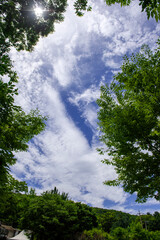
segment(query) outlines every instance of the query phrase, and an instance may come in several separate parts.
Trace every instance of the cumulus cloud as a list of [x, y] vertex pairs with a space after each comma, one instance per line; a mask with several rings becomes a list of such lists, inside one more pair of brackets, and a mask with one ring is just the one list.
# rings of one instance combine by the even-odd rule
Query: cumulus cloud
[[[71, 3], [65, 15], [65, 21], [57, 26], [55, 33], [51, 34], [46, 38], [42, 38], [37, 45], [32, 53], [24, 52], [17, 52], [13, 48], [10, 55], [14, 61], [14, 66], [19, 76], [19, 95], [15, 100], [28, 112], [30, 109], [38, 107], [43, 115], [48, 115], [49, 119], [47, 123], [46, 130], [30, 142], [28, 152], [20, 153], [16, 154], [18, 160], [16, 165], [12, 169], [13, 174], [20, 179], [26, 180], [31, 187], [35, 187], [38, 193], [39, 192], [56, 187], [61, 191], [68, 192], [70, 197], [76, 201], [81, 201], [99, 207], [104, 207], [106, 199], [113, 202], [114, 208], [118, 210], [132, 211], [127, 200], [129, 195], [124, 193], [121, 187], [108, 187], [102, 184], [106, 180], [111, 180], [115, 178], [116, 174], [113, 167], [102, 164], [101, 159], [96, 150], [100, 144], [97, 140], [97, 107], [95, 103], [100, 93], [100, 85], [111, 80], [112, 74], [118, 71], [121, 64], [123, 55], [138, 50], [143, 43], [149, 43], [152, 48], [157, 38], [160, 26], [153, 20], [146, 22], [146, 17], [145, 13], [141, 13], [137, 1], [129, 7], [121, 8], [116, 5], [108, 8], [102, 0], [92, 3], [93, 7], [92, 12], [86, 13], [84, 17], [78, 18], [73, 12], [73, 7]], [[68, 103], [74, 105], [79, 113], [79, 117], [92, 131], [93, 135], [92, 144], [89, 144], [84, 132], [78, 128], [72, 117], [72, 113], [67, 112]]]

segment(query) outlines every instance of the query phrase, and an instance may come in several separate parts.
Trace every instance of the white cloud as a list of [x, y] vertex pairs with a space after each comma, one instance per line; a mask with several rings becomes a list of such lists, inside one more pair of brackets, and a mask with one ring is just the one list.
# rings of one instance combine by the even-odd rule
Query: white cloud
[[[141, 13], [136, 1], [131, 7], [121, 8], [119, 6], [107, 7], [103, 0], [100, 0], [93, 4], [93, 11], [88, 13], [84, 17], [79, 18], [73, 14], [72, 6], [69, 7], [64, 22], [56, 26], [56, 30], [54, 34], [50, 34], [47, 38], [42, 38], [37, 45], [32, 53], [11, 51], [11, 57], [15, 60], [14, 65], [17, 72], [20, 78], [19, 85], [19, 95], [16, 101], [23, 106], [24, 110], [28, 111], [32, 108], [38, 107], [42, 113], [47, 114], [49, 117], [47, 128], [42, 134], [34, 138], [34, 141], [29, 144], [29, 151], [24, 153], [17, 154], [18, 158], [18, 162], [13, 168], [13, 172], [17, 177], [21, 177], [29, 182], [29, 184], [37, 186], [37, 192], [56, 187], [61, 191], [68, 192], [71, 198], [77, 201], [81, 201], [92, 204], [94, 206], [103, 207], [105, 198], [116, 203], [115, 208], [131, 211], [125, 204], [128, 195], [124, 193], [120, 187], [108, 187], [103, 185], [103, 181], [116, 178], [115, 170], [111, 167], [100, 163], [101, 158], [96, 151], [97, 143], [93, 141], [97, 137], [96, 111], [95, 102], [99, 95], [99, 86], [105, 81], [105, 72], [102, 72], [95, 81], [99, 81], [94, 84], [91, 75], [97, 62], [94, 63], [92, 58], [95, 52], [101, 56], [100, 58], [111, 72], [117, 71], [121, 63], [122, 57], [125, 53], [135, 51], [144, 43], [149, 43], [152, 47], [158, 36], [160, 25], [152, 21], [146, 23], [146, 17], [145, 13]], [[92, 146], [89, 145], [84, 133], [77, 128], [71, 117], [67, 112], [64, 101], [62, 97], [64, 90], [67, 94], [66, 101], [68, 100], [81, 110], [81, 115], [90, 126], [93, 132], [93, 137]], [[82, 63], [84, 58], [86, 61], [85, 66], [79, 66], [81, 59]], [[81, 79], [86, 73], [89, 77]], [[89, 64], [94, 64], [91, 68]]]
[[89, 87], [91, 88], [85, 89], [82, 93], [78, 93], [72, 92], [72, 97], [69, 97], [69, 101], [74, 104], [78, 106], [80, 102], [84, 104], [88, 104], [87, 105], [92, 102], [95, 102], [100, 95], [100, 91], [99, 87], [97, 87], [93, 85], [91, 86]]

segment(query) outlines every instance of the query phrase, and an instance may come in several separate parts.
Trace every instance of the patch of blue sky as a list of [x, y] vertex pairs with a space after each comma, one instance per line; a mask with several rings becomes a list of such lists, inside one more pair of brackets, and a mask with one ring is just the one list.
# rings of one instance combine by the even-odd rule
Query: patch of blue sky
[[140, 203], [136, 202], [136, 194], [132, 194], [134, 195], [130, 195], [127, 199], [125, 203], [126, 208], [132, 208], [136, 213], [141, 212], [141, 214], [146, 213], [150, 211], [152, 213], [156, 211], [160, 211], [160, 205], [158, 203], [160, 202], [152, 199], [151, 199], [144, 203]]
[[113, 201], [106, 199], [105, 199], [103, 203], [104, 208], [109, 208], [109, 209], [115, 206], [115, 203]]
[[[36, 140], [35, 142], [35, 138], [32, 138], [29, 143], [34, 145], [34, 146], [38, 152], [39, 155], [42, 156], [40, 155], [45, 155], [44, 151], [42, 149], [39, 145], [39, 143], [38, 145]], [[47, 126], [47, 122], [46, 120], [46, 124]], [[35, 161], [36, 161], [36, 160], [35, 159]], [[38, 162], [37, 161], [37, 163], [38, 163]]]
[[93, 134], [92, 130], [86, 123], [83, 117], [81, 117], [79, 116], [83, 113], [81, 113], [79, 108], [71, 103], [67, 100], [68, 98], [68, 93], [66, 92], [64, 92], [61, 96], [63, 102], [65, 106], [68, 116], [72, 119], [74, 123], [83, 133], [87, 140], [90, 145], [91, 145], [92, 141]]
[[90, 193], [84, 185], [83, 187], [81, 187], [80, 191], [82, 195], [85, 195]]

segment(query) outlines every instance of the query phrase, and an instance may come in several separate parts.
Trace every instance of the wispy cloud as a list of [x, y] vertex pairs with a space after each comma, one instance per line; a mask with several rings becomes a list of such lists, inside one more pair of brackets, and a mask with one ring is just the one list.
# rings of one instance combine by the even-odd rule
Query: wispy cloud
[[[114, 208], [129, 211], [133, 211], [133, 207], [129, 208], [128, 194], [124, 193], [121, 187], [108, 187], [102, 184], [105, 180], [114, 179], [116, 175], [113, 167], [102, 164], [101, 159], [96, 150], [100, 144], [97, 140], [97, 107], [95, 103], [100, 93], [100, 85], [111, 80], [113, 73], [117, 72], [122, 62], [122, 56], [138, 50], [143, 43], [148, 43], [152, 47], [157, 39], [160, 27], [154, 20], [146, 21], [146, 17], [145, 13], [141, 13], [137, 1], [129, 7], [121, 8], [116, 5], [112, 7], [107, 7], [103, 0], [99, 0], [92, 4], [93, 8], [92, 12], [86, 13], [84, 17], [78, 18], [73, 12], [73, 8], [71, 3], [66, 13], [64, 22], [56, 26], [56, 32], [51, 34], [46, 38], [42, 38], [37, 45], [32, 53], [22, 52], [17, 52], [13, 49], [11, 53], [15, 68], [19, 76], [19, 95], [16, 100], [27, 112], [31, 109], [38, 107], [42, 114], [48, 115], [49, 119], [45, 131], [30, 142], [28, 152], [20, 153], [16, 154], [18, 160], [16, 165], [12, 169], [14, 175], [27, 181], [29, 185], [36, 188], [38, 192], [53, 188], [57, 186], [60, 191], [68, 192], [71, 198], [77, 201], [81, 201], [99, 207], [104, 207], [106, 199], [113, 202]], [[77, 125], [74, 121], [72, 112], [67, 111], [68, 104], [74, 105], [79, 113], [79, 118], [85, 125], [91, 129], [93, 135], [92, 143], [89, 144], [85, 133]]]

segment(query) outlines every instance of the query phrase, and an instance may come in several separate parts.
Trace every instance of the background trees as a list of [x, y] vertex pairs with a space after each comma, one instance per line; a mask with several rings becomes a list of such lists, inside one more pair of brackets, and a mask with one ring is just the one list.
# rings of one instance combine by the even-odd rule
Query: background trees
[[[153, 240], [159, 240], [160, 234], [158, 221], [160, 215], [157, 211], [153, 215], [149, 213], [145, 215], [138, 216], [113, 210], [102, 209], [98, 208], [93, 208], [81, 203], [76, 203], [68, 199], [68, 194], [59, 192], [57, 188], [50, 191], [43, 192], [41, 195], [36, 195], [33, 188], [29, 192], [22, 186], [14, 192], [9, 192], [6, 201], [0, 201], [0, 218], [3, 223], [9, 224], [16, 228], [29, 229], [33, 231], [33, 239], [38, 240], [48, 239], [77, 240], [81, 240], [85, 239], [92, 240], [102, 240], [106, 239], [111, 240], [140, 240], [144, 239]], [[25, 193], [21, 194], [23, 189]], [[125, 222], [127, 218], [129, 222]], [[110, 228], [107, 227], [108, 224]]]
[[160, 201], [160, 169], [159, 165], [160, 139], [160, 83], [159, 79], [160, 67], [159, 61], [160, 57], [160, 52], [159, 50], [160, 42], [158, 42], [158, 47], [154, 54], [146, 45], [142, 48], [140, 53], [133, 55], [130, 59], [126, 57], [121, 68], [122, 72], [117, 74], [111, 84], [101, 87], [101, 95], [97, 102], [100, 108], [98, 115], [100, 129], [102, 133], [101, 140], [107, 147], [106, 151], [109, 155], [108, 159], [103, 160], [107, 164], [112, 164], [118, 174], [118, 180], [108, 181], [105, 184], [112, 185], [117, 185], [122, 184], [125, 191], [132, 193], [137, 192], [137, 201], [145, 201], [149, 197], [153, 197]]
[[66, 199], [67, 195], [58, 192], [53, 191], [45, 192], [40, 196], [36, 196], [30, 200], [27, 208], [23, 213], [21, 217], [20, 224], [21, 228], [27, 228], [33, 231], [34, 235], [37, 239], [43, 240], [48, 239], [75, 239], [75, 235], [82, 233], [85, 229], [89, 230], [97, 226], [97, 220], [95, 215], [90, 207], [86, 205], [79, 203], [75, 203], [67, 198]]

